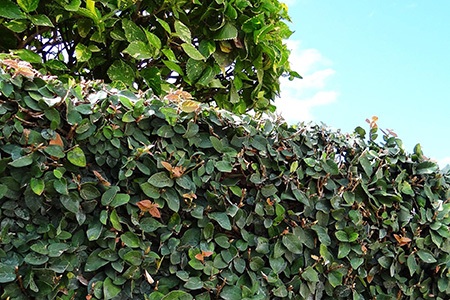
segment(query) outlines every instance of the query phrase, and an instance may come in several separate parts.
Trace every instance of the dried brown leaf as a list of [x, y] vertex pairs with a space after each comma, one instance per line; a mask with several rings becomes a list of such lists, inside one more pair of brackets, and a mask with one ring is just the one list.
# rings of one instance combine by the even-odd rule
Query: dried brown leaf
[[149, 212], [150, 215], [156, 218], [160, 218], [161, 216], [161, 214], [158, 208], [159, 208], [159, 205], [157, 203], [153, 203], [149, 200], [143, 200], [136, 203], [140, 210], [145, 213], [145, 212]]

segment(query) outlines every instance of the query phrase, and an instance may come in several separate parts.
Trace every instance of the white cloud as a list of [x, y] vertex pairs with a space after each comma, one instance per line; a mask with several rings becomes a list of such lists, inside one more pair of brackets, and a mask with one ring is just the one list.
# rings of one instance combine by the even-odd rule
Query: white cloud
[[314, 107], [320, 106], [327, 105], [336, 101], [338, 94], [336, 91], [319, 91], [312, 96], [308, 98], [298, 98], [293, 95], [289, 94], [285, 97], [283, 91], [280, 100], [276, 102], [277, 110], [286, 121], [291, 124], [300, 122], [301, 121], [311, 121], [315, 119], [311, 111]]
[[300, 41], [287, 41], [288, 48], [291, 49], [290, 61], [292, 69], [302, 75], [303, 79], [297, 79], [293, 81], [283, 78], [281, 81], [281, 93], [280, 98], [276, 100], [275, 104], [280, 115], [290, 123], [296, 123], [302, 121], [310, 121], [315, 119], [312, 110], [317, 107], [330, 104], [336, 101], [338, 97], [338, 92], [327, 87], [327, 82], [330, 77], [335, 74], [335, 70], [331, 68], [331, 62], [327, 59], [316, 49], [300, 49]]

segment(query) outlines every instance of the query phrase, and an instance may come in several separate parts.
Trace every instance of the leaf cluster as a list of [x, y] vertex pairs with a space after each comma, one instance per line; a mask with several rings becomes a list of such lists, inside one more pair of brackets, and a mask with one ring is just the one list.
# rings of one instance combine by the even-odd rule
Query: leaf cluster
[[230, 299], [393, 299], [448, 299], [449, 294], [450, 210], [449, 175], [439, 173], [437, 165], [425, 158], [417, 146], [413, 155], [404, 152], [400, 139], [385, 134], [383, 141], [366, 140], [360, 127], [355, 134], [344, 135], [323, 126], [303, 124], [291, 127], [279, 119], [240, 116], [191, 100], [185, 92], [174, 92], [169, 98], [159, 98], [150, 93], [131, 93], [98, 82], [66, 83], [39, 75], [28, 77], [4, 65], [0, 74], [0, 277], [3, 299]]
[[280, 76], [301, 77], [290, 69], [288, 60], [289, 52], [283, 40], [289, 37], [291, 32], [285, 22], [289, 20], [286, 5], [271, 0], [257, 1], [252, 0], [164, 1], [159, 0], [145, 1], [124, 0], [120, 1], [100, 0], [61, 0], [55, 1], [33, 0], [24, 1], [0, 0], [0, 52], [11, 51], [23, 60], [33, 63], [45, 72], [77, 79], [103, 79], [121, 89], [151, 89], [158, 96], [165, 94], [173, 87], [187, 91], [200, 102], [214, 102], [220, 107], [239, 113], [252, 109], [261, 110], [274, 109], [272, 102], [279, 91], [279, 80]]

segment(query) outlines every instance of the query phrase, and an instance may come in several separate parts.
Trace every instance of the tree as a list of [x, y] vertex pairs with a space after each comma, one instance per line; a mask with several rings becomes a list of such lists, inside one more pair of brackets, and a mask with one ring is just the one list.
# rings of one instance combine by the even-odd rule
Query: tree
[[168, 92], [173, 88], [180, 88], [188, 92], [201, 102], [215, 102], [220, 107], [240, 113], [250, 109], [263, 110], [275, 110], [271, 103], [279, 92], [279, 78], [285, 75], [291, 78], [300, 77], [297, 73], [291, 70], [288, 61], [289, 52], [283, 41], [292, 34], [285, 21], [289, 21], [286, 5], [272, 0], [211, 0], [203, 1], [171, 0], [167, 1], [103, 0], [59, 0], [55, 1], [41, 0], [0, 0], [0, 50], [4, 52], [12, 51], [22, 59], [32, 63], [43, 71], [58, 75], [62, 78], [89, 79], [102, 79], [119, 88], [142, 89], [149, 87], [158, 96]]

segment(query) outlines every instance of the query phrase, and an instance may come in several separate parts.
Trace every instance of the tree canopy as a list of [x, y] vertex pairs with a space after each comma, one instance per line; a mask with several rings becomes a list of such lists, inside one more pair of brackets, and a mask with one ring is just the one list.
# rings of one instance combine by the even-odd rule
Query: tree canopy
[[167, 1], [155, 0], [138, 1], [134, 0], [58, 0], [54, 1], [40, 0], [0, 0], [0, 51], [13, 53], [44, 71], [67, 78], [84, 79], [102, 79], [120, 88], [152, 90], [158, 97], [174, 88], [186, 90], [200, 102], [215, 102], [218, 106], [239, 113], [252, 109], [261, 110], [275, 110], [272, 103], [279, 91], [279, 80], [280, 76], [301, 77], [291, 69], [288, 61], [289, 51], [283, 41], [292, 34], [286, 22], [289, 18], [286, 5], [274, 0], [209, 0], [203, 1], [171, 0]]

